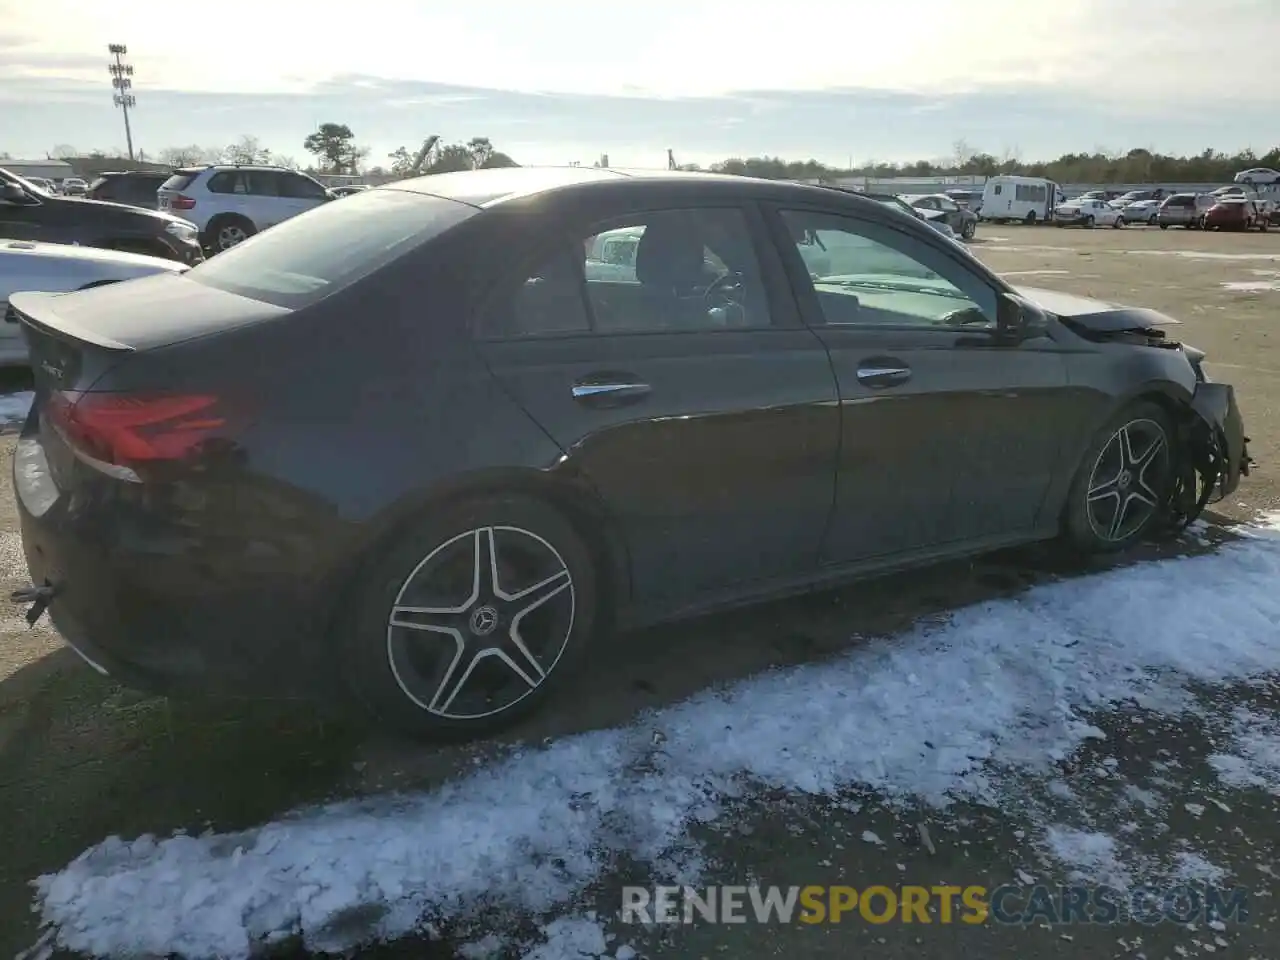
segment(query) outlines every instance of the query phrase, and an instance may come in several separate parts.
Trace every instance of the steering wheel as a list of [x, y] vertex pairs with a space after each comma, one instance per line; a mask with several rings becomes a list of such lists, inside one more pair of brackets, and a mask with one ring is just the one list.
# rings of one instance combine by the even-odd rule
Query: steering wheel
[[746, 320], [746, 308], [742, 301], [744, 291], [741, 273], [729, 272], [718, 277], [707, 286], [702, 295], [704, 308], [709, 313], [714, 310], [723, 314], [725, 325], [732, 326], [744, 324]]

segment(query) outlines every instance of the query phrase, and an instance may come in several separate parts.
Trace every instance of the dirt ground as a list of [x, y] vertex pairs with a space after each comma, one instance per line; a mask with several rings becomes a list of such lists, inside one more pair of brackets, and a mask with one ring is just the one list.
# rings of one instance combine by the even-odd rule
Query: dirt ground
[[[36, 934], [28, 882], [109, 835], [246, 826], [272, 817], [299, 803], [353, 793], [432, 783], [504, 744], [432, 751], [369, 734], [353, 721], [290, 705], [173, 703], [123, 692], [85, 667], [44, 623], [30, 630], [14, 610], [0, 609], [0, 891], [0, 951], [15, 952], [31, 945]], [[1259, 471], [1218, 511], [1224, 520], [1241, 520], [1280, 506], [1275, 464], [1280, 435], [1280, 355], [1269, 325], [1280, 317], [1280, 237], [1134, 228], [1088, 231], [985, 225], [973, 247], [978, 256], [1016, 284], [1052, 288], [1159, 309], [1183, 321], [1173, 335], [1208, 351], [1210, 377], [1236, 384]], [[820, 658], [848, 645], [850, 636], [898, 629], [923, 614], [1017, 591], [1048, 576], [1073, 573], [1055, 553], [1037, 547], [893, 578], [890, 584], [864, 585], [646, 634], [597, 654], [580, 695], [566, 707], [533, 721], [507, 738], [531, 740], [624, 723], [638, 710], [677, 700], [709, 684], [744, 676], [766, 667]], [[985, 940], [934, 931], [922, 941], [888, 931], [822, 930], [764, 936], [720, 928], [649, 948], [655, 956], [699, 957], [729, 950], [733, 956], [846, 956], [865, 949], [887, 956], [1116, 956], [1115, 937], [1089, 934], [1067, 943], [1055, 934], [995, 931]], [[816, 863], [836, 835], [827, 824], [796, 834], [776, 811], [764, 813], [752, 839], [733, 852], [745, 872], [795, 879], [795, 865]], [[0, 485], [0, 588], [6, 592], [26, 582], [8, 476]], [[1250, 843], [1276, 843], [1276, 804], [1260, 799], [1237, 805], [1233, 821]], [[1004, 824], [964, 852], [975, 875], [988, 866], [1005, 870]], [[1269, 928], [1258, 927], [1256, 942], [1240, 943], [1240, 956], [1275, 956]], [[448, 949], [418, 946], [395, 952], [404, 956], [453, 955]], [[1173, 731], [1165, 739], [1195, 754], [1194, 736]], [[894, 850], [866, 853], [872, 860], [904, 860], [909, 854]], [[1177, 940], [1147, 954], [1153, 958], [1172, 954]], [[905, 883], [928, 865], [912, 859]], [[14, 442], [10, 436], [0, 438], [6, 464]], [[803, 882], [821, 882], [806, 865]], [[1210, 830], [1198, 823], [1183, 826], [1189, 832]]]

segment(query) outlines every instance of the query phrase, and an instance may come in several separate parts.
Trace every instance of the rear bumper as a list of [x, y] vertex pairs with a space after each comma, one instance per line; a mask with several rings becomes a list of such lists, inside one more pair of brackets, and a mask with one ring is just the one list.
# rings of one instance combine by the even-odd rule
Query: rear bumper
[[93, 667], [125, 685], [154, 692], [266, 698], [326, 698], [339, 691], [323, 624], [316, 619], [323, 598], [307, 594], [300, 577], [253, 571], [252, 543], [241, 543], [239, 553], [201, 543], [200, 535], [124, 502], [107, 477], [100, 491], [77, 490], [71, 497], [56, 488], [39, 438], [24, 432], [15, 452], [13, 478], [25, 556], [32, 584], [54, 588], [48, 616], [65, 640]]

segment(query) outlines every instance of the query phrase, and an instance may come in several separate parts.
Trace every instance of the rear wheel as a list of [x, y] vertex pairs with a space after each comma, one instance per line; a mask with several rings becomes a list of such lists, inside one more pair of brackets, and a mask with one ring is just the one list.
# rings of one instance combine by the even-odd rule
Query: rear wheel
[[1168, 414], [1154, 402], [1142, 401], [1129, 405], [1104, 426], [1085, 453], [1072, 486], [1064, 514], [1064, 535], [1076, 549], [1091, 553], [1114, 552], [1130, 547], [1152, 530], [1168, 495], [1173, 474], [1172, 426]]
[[1114, 220], [1112, 225], [1113, 229], [1118, 229], [1127, 224], [1124, 218], [1119, 216]]
[[977, 224], [975, 220], [970, 220], [963, 223], [961, 234], [963, 238], [967, 240], [971, 239], [975, 236]]
[[215, 252], [222, 252], [244, 241], [257, 232], [255, 225], [245, 217], [234, 215], [221, 215], [212, 219], [206, 230], [206, 245]]
[[1025, 217], [1023, 222], [1027, 225], [1035, 225], [1037, 218], [1035, 211], [1030, 211]]
[[456, 505], [424, 519], [374, 560], [364, 576], [341, 641], [347, 680], [357, 698], [380, 720], [411, 736], [427, 739], [460, 739], [489, 734], [530, 713], [567, 679], [592, 637], [596, 620], [596, 575], [591, 553], [571, 524], [552, 508], [536, 500], [516, 495], [485, 497]]
[[1083, 225], [1087, 229], [1092, 229], [1095, 225], [1095, 221], [1094, 216], [1090, 215], [1085, 218]]
[[1169, 226], [1168, 224], [1160, 223], [1162, 224], [1159, 224], [1161, 230], [1167, 230]]

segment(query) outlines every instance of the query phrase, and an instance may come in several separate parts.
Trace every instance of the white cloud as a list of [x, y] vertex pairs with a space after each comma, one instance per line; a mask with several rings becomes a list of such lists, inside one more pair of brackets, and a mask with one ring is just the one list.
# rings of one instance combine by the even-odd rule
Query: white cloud
[[[905, 7], [869, 9], [836, 0], [808, 0], [801, 13], [741, 0], [650, 0], [643, 4], [596, 3], [514, 4], [506, 0], [477, 0], [455, 7], [386, 0], [370, 18], [352, 18], [350, 29], [332, 29], [333, 18], [258, 0], [220, 0], [215, 17], [156, 16], [154, 5], [125, 0], [100, 8], [69, 0], [46, 0], [37, 6], [5, 0], [4, 31], [33, 41], [5, 58], [20, 64], [24, 54], [104, 56], [107, 41], [128, 42], [141, 88], [271, 92], [293, 91], [336, 74], [363, 74], [520, 90], [708, 96], [736, 89], [811, 89], [851, 87], [954, 93], [996, 85], [1044, 85], [1079, 89], [1083, 94], [1131, 99], [1220, 97], [1251, 88], [1270, 97], [1276, 71], [1266, 57], [1233, 57], [1242, 37], [1261, 51], [1280, 42], [1280, 23], [1271, 0], [1223, 0], [1209, 8], [1179, 0], [1134, 0], [1125, 4], [1070, 0], [1033, 9], [1016, 0], [919, 0]], [[98, 82], [106, 72], [86, 65], [74, 74]]]

